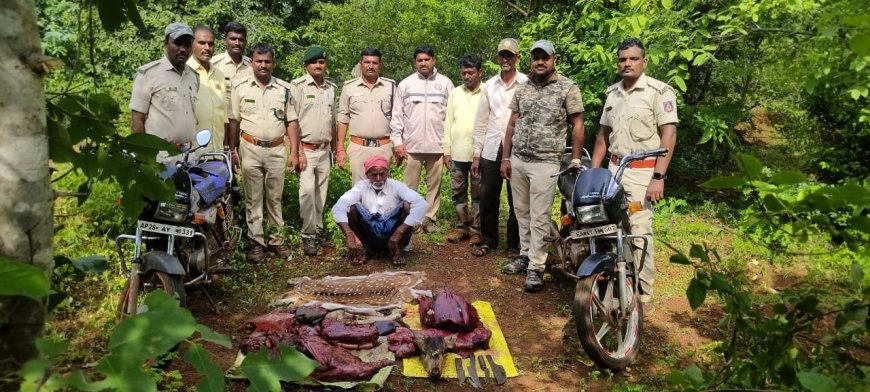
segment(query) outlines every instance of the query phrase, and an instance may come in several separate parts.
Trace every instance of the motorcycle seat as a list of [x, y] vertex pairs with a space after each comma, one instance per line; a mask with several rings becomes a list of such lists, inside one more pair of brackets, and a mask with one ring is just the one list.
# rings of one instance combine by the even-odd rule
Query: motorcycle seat
[[194, 188], [199, 194], [205, 203], [211, 203], [223, 195], [230, 179], [230, 170], [227, 164], [221, 161], [206, 161], [197, 164], [188, 171]]

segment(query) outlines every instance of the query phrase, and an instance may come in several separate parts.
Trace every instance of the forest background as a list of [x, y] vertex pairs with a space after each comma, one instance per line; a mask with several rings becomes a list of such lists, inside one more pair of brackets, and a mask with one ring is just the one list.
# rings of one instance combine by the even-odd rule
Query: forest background
[[[647, 45], [648, 73], [678, 90], [679, 142], [669, 173], [669, 201], [663, 209], [685, 213], [713, 208], [715, 217], [756, 245], [758, 256], [788, 264], [792, 253], [814, 254], [811, 268], [822, 272], [826, 295], [804, 293], [794, 298], [832, 298], [834, 311], [852, 312], [833, 334], [857, 348], [866, 350], [866, 330], [846, 322], [867, 320], [866, 271], [869, 265], [868, 248], [870, 189], [870, 12], [863, 0], [807, 1], [788, 0], [654, 1], [450, 1], [370, 0], [324, 1], [295, 0], [139, 1], [37, 0], [36, 9], [42, 50], [64, 64], [44, 78], [51, 156], [57, 165], [52, 181], [57, 194], [76, 197], [59, 199], [55, 213], [63, 218], [55, 233], [55, 254], [73, 258], [110, 253], [111, 239], [129, 224], [115, 203], [118, 195], [159, 194], [160, 185], [142, 179], [154, 170], [146, 165], [116, 164], [111, 150], [125, 144], [116, 136], [129, 134], [128, 100], [133, 74], [138, 67], [162, 56], [162, 28], [173, 21], [207, 25], [216, 31], [217, 53], [223, 51], [220, 28], [232, 20], [248, 26], [248, 43], [267, 42], [277, 48], [276, 76], [287, 80], [302, 75], [301, 54], [311, 44], [325, 47], [329, 55], [329, 77], [339, 86], [349, 78], [362, 46], [379, 47], [384, 54], [382, 75], [399, 80], [412, 72], [412, 49], [420, 43], [432, 43], [437, 53], [438, 69], [459, 84], [457, 58], [475, 52], [487, 59], [485, 77], [496, 74], [495, 46], [502, 37], [517, 37], [523, 52], [538, 38], [556, 43], [558, 71], [578, 83], [586, 106], [587, 147], [591, 147], [606, 87], [615, 82], [615, 46], [626, 37], [639, 37]], [[76, 297], [91, 296], [70, 274], [58, 273], [55, 281], [84, 291]], [[691, 284], [701, 287], [713, 271], [700, 270]], [[727, 302], [727, 294], [708, 279], [705, 287]], [[330, 190], [330, 204], [345, 183], [338, 181]], [[695, 238], [705, 248], [716, 245], [716, 238]], [[858, 285], [858, 292], [836, 289], [845, 283]], [[291, 196], [284, 216], [296, 216]], [[697, 302], [699, 290], [690, 286], [686, 293]], [[811, 368], [821, 376], [837, 366]], [[690, 257], [704, 261], [704, 253], [693, 248]], [[82, 305], [80, 299], [66, 302], [70, 310]], [[124, 204], [129, 217], [139, 205]], [[449, 218], [453, 212], [443, 206], [439, 215]], [[715, 372], [698, 377], [706, 381], [717, 376]], [[868, 363], [853, 368], [863, 375]], [[697, 379], [674, 380], [691, 386]], [[528, 55], [518, 68], [528, 70]], [[732, 272], [723, 270], [724, 276], [739, 280]], [[99, 287], [93, 297], [103, 295], [106, 287]], [[845, 354], [831, 349], [832, 359]], [[300, 222], [290, 219], [291, 232]]]

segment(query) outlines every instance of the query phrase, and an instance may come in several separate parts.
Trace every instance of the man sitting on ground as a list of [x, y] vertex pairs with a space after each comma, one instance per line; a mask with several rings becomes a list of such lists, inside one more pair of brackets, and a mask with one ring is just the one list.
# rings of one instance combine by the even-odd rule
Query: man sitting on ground
[[429, 204], [416, 192], [401, 182], [389, 178], [389, 167], [388, 160], [381, 156], [372, 156], [365, 161], [364, 166], [366, 179], [358, 182], [338, 200], [332, 209], [334, 219], [344, 232], [348, 259], [355, 265], [364, 264], [371, 256], [388, 251], [392, 257], [394, 265], [403, 265], [405, 261], [401, 253], [408, 246], [414, 227], [422, 222]]

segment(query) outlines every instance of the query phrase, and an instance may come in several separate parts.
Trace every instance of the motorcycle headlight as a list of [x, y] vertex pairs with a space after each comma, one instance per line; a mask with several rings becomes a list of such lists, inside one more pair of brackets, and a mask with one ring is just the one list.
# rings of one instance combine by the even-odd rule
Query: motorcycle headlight
[[585, 205], [576, 207], [576, 215], [581, 223], [586, 224], [600, 223], [607, 221], [607, 215], [603, 204], [596, 204], [592, 205]]
[[154, 216], [156, 219], [179, 223], [183, 223], [187, 220], [188, 209], [186, 205], [173, 203], [160, 202]]

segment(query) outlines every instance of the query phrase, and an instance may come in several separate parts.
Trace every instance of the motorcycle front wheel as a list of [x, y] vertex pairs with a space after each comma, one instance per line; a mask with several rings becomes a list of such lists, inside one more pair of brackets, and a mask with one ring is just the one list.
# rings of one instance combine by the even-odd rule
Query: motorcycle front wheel
[[[116, 322], [120, 322], [125, 318], [148, 310], [144, 303], [144, 296], [155, 290], [162, 290], [171, 296], [178, 297], [181, 306], [185, 306], [186, 298], [184, 284], [182, 280], [179, 276], [165, 273], [161, 271], [150, 270], [141, 274], [138, 285], [138, 290], [134, 290], [133, 283], [134, 279], [128, 279], [121, 294], [116, 310]], [[135, 308], [130, 310], [128, 306], [130, 297], [136, 295]]]
[[643, 310], [639, 301], [632, 289], [631, 278], [627, 279], [626, 285], [628, 289], [626, 293], [630, 311], [624, 312], [620, 306], [617, 279], [609, 270], [580, 279], [575, 286], [574, 309], [575, 322], [580, 342], [590, 359], [599, 366], [615, 371], [622, 371], [635, 360], [640, 346], [643, 327]]

